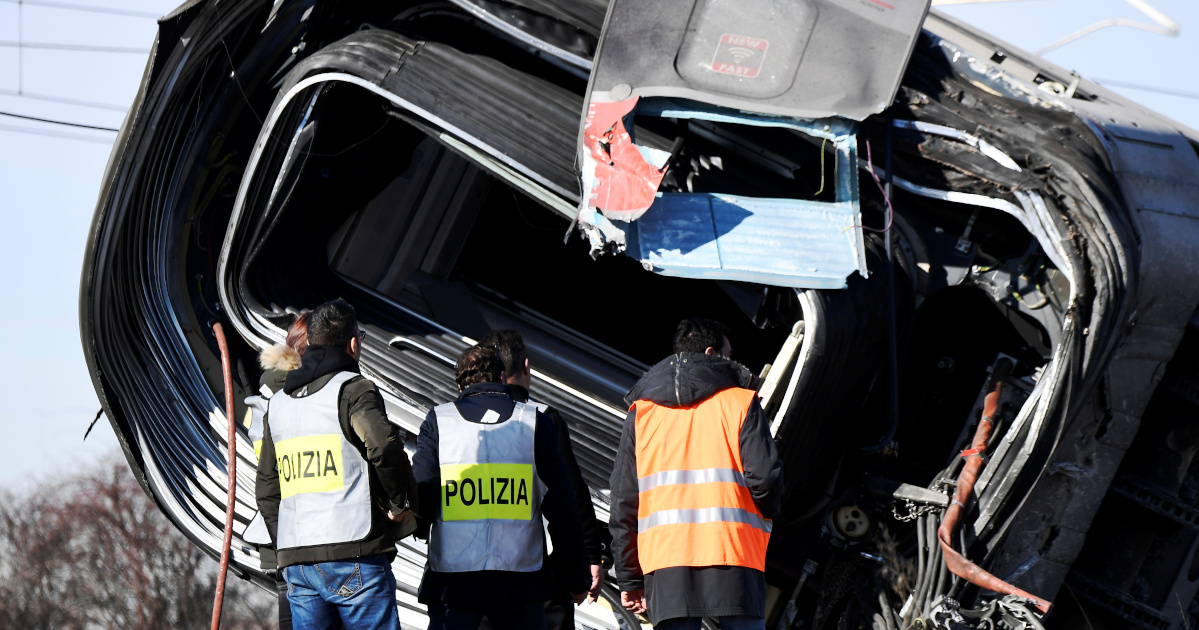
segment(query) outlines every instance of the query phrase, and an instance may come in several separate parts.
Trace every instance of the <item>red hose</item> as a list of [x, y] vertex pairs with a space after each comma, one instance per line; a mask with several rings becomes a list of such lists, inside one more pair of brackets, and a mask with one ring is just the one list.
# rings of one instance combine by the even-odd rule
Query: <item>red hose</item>
[[993, 429], [993, 419], [997, 409], [1008, 364], [996, 365], [992, 377], [993, 389], [985, 397], [983, 413], [973, 439], [972, 448], [962, 453], [966, 460], [957, 480], [955, 494], [938, 529], [938, 536], [947, 567], [953, 574], [983, 588], [1003, 594], [1013, 594], [1033, 601], [1035, 606], [1042, 614], [1047, 613], [1052, 603], [1017, 588], [992, 575], [957, 552], [952, 545], [953, 535], [983, 467], [983, 454]]
[[234, 420], [234, 401], [229, 354], [225, 336], [220, 323], [214, 323], [213, 328], [221, 354], [222, 370], [225, 393], [228, 430], [227, 470], [229, 480], [226, 519], [220, 564], [211, 623], [211, 630], [219, 630], [230, 552], [234, 514], [236, 482], [236, 424]]

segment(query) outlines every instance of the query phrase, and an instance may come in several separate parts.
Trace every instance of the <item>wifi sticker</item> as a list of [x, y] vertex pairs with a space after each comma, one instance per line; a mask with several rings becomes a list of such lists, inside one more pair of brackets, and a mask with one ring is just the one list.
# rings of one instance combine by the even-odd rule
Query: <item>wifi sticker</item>
[[756, 78], [760, 73], [769, 44], [768, 40], [757, 38], [725, 34], [721, 38], [710, 67], [714, 71], [747, 78]]

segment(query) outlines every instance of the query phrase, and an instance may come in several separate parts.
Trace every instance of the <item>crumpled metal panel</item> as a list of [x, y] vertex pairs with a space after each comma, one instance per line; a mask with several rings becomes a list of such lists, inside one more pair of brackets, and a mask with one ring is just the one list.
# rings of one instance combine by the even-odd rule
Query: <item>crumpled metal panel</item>
[[[860, 213], [857, 173], [857, 124], [840, 119], [804, 120], [752, 114], [670, 99], [632, 99], [605, 106], [607, 122], [597, 126], [600, 108], [589, 109], [580, 148], [584, 192], [578, 222], [592, 243], [592, 254], [616, 250], [640, 260], [647, 269], [668, 276], [741, 281], [797, 288], [844, 288], [851, 273], [867, 274]], [[635, 113], [645, 116], [699, 120], [740, 125], [785, 128], [830, 141], [836, 155], [835, 202], [709, 194], [651, 192], [658, 183], [638, 174], [661, 173], [649, 162], [662, 163], [666, 154], [633, 144], [620, 120]], [[615, 133], [602, 131], [614, 119], [619, 125]]]
[[728, 195], [678, 193], [660, 195], [642, 218], [630, 224], [626, 234], [627, 254], [639, 259], [648, 268], [663, 275], [740, 281], [790, 287], [827, 289], [846, 288], [846, 278], [858, 269], [860, 232], [853, 229], [857, 211], [852, 203], [823, 203], [791, 199], [753, 198]]
[[633, 96], [662, 96], [684, 98], [729, 108], [799, 118], [844, 117], [860, 121], [887, 108], [897, 90], [931, 0], [764, 0], [752, 3], [735, 0], [611, 0], [594, 67], [589, 97], [594, 102], [620, 101]]

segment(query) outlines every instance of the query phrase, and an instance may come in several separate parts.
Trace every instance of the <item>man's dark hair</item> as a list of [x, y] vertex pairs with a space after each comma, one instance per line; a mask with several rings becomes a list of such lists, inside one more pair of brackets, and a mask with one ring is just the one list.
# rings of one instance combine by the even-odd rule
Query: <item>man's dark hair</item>
[[679, 322], [673, 341], [673, 348], [675, 353], [687, 352], [704, 353], [707, 348], [711, 347], [718, 351], [723, 348], [723, 338], [730, 337], [730, 328], [722, 323], [708, 318], [688, 318]]
[[308, 340], [310, 345], [319, 345], [343, 347], [358, 333], [358, 326], [355, 309], [343, 299], [338, 298], [324, 303], [316, 307], [311, 313], [308, 324]]
[[475, 345], [465, 350], [458, 358], [456, 364], [456, 382], [462, 390], [477, 383], [495, 382], [500, 383], [503, 370], [496, 348], [492, 346]]
[[509, 377], [517, 376], [523, 373], [525, 360], [529, 357], [520, 332], [511, 329], [489, 331], [478, 343], [482, 346], [493, 346], [498, 349], [504, 372]]

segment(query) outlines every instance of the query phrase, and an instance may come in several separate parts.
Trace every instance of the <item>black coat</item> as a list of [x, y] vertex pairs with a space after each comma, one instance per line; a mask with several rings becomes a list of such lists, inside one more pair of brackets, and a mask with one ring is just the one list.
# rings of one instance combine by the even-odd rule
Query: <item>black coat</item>
[[[426, 567], [417, 599], [425, 605], [443, 603], [455, 608], [494, 610], [510, 604], [548, 601], [562, 587], [573, 593], [584, 593], [591, 583], [577, 502], [559, 448], [556, 427], [550, 418], [538, 411], [534, 439], [534, 452], [537, 474], [547, 490], [540, 506], [546, 520], [554, 550], [553, 557], [544, 563], [541, 570], [532, 572], [483, 571], [450, 573], [436, 572]], [[431, 410], [421, 427], [413, 463], [420, 505], [418, 536], [427, 538], [429, 527], [441, 508], [441, 485], [436, 414]], [[481, 383], [466, 388], [455, 403], [466, 421], [479, 422], [488, 410], [494, 410], [504, 423], [511, 417], [515, 404], [509, 389], [498, 383]]]
[[[636, 413], [632, 408], [625, 421], [611, 481], [611, 528], [618, 587], [625, 592], [645, 587], [649, 619], [655, 624], [667, 619], [682, 617], [765, 616], [765, 575], [755, 569], [737, 566], [663, 568], [646, 575], [641, 570], [638, 558], [637, 531], [639, 501], [635, 444]], [[751, 386], [754, 377], [745, 367], [718, 356], [693, 353], [681, 353], [667, 358], [651, 368], [625, 397], [629, 404], [641, 399], [672, 408], [695, 405], [726, 389]], [[778, 513], [783, 489], [782, 465], [769, 432], [769, 423], [756, 397], [742, 421], [739, 437], [740, 453], [747, 485], [759, 510], [768, 519]]]
[[[573, 452], [569, 427], [562, 415], [552, 407], [543, 412], [554, 424], [557, 432], [558, 447], [574, 493], [582, 525], [584, 547], [589, 564], [596, 565], [602, 564], [603, 546], [599, 524], [596, 517], [589, 489]], [[508, 387], [514, 399], [520, 402], [529, 402], [529, 391], [525, 388], [511, 383]]]

